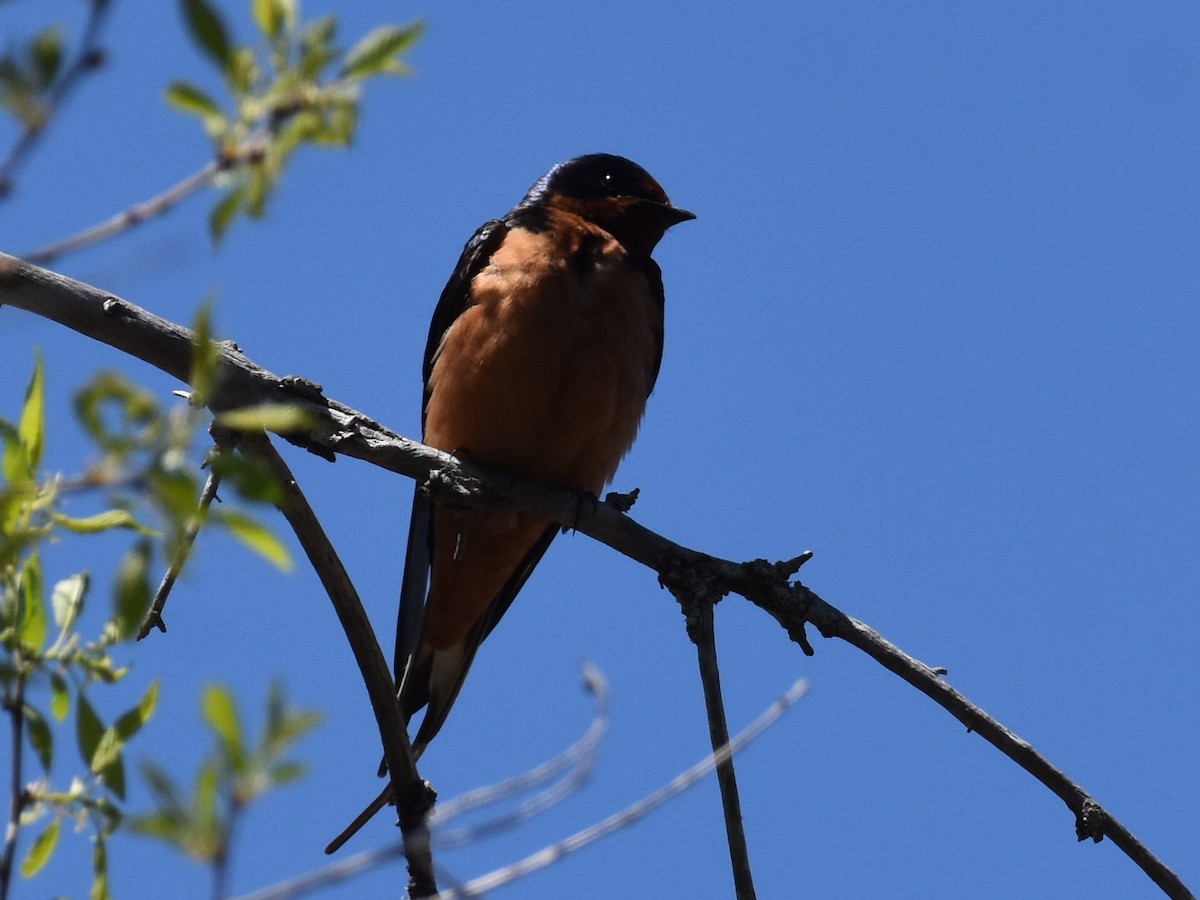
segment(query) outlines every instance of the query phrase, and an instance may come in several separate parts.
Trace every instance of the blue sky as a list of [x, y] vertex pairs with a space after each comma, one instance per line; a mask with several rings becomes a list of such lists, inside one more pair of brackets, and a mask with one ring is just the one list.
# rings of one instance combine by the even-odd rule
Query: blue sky
[[[418, 433], [421, 353], [432, 305], [472, 229], [509, 208], [550, 164], [585, 151], [619, 152], [643, 164], [697, 220], [676, 227], [657, 250], [668, 293], [665, 364], [638, 442], [614, 485], [642, 490], [635, 517], [681, 543], [730, 558], [784, 558], [812, 548], [806, 584], [932, 666], [1078, 781], [1191, 884], [1200, 884], [1193, 820], [1200, 796], [1194, 756], [1200, 733], [1197, 415], [1200, 258], [1200, 7], [1193, 3], [841, 3], [666, 5], [308, 3], [306, 15], [337, 11], [347, 42], [381, 21], [428, 20], [410, 79], [373, 86], [352, 152], [301, 152], [265, 223], [238, 223], [219, 252], [209, 252], [205, 197], [122, 239], [62, 261], [58, 268], [183, 323], [206, 296], [215, 296], [218, 328], [266, 368], [316, 379], [329, 394], [412, 436]], [[934, 705], [850, 647], [819, 639], [809, 660], [762, 614], [734, 597], [717, 607], [718, 636], [731, 728], [741, 728], [800, 675], [812, 693], [738, 762], [743, 807], [760, 896], [1152, 897], [1157, 891], [1112, 844], [1076, 844], [1072, 817], [1055, 797]], [[518, 772], [564, 747], [588, 724], [577, 666], [589, 659], [610, 679], [614, 720], [598, 774], [583, 793], [521, 830], [444, 858], [460, 879], [515, 859], [631, 803], [700, 757], [708, 745], [703, 700], [681, 616], [651, 573], [578, 535], [559, 540], [479, 659], [450, 720], [422, 764], [444, 797]], [[196, 699], [204, 683], [231, 682], [254, 712], [277, 675], [295, 702], [325, 711], [325, 726], [302, 746], [310, 779], [267, 799], [244, 823], [232, 881], [243, 892], [322, 864], [321, 847], [374, 791], [378, 745], [366, 697], [326, 599], [310, 572], [282, 576], [225, 539], [208, 538], [170, 603], [169, 628], [133, 651], [129, 695], [161, 676], [161, 711], [130, 751], [167, 761], [185, 779], [205, 752]], [[75, 96], [0, 212], [0, 248], [19, 253], [104, 218], [201, 167], [208, 150], [195, 122], [164, 108], [162, 87], [173, 78], [216, 81], [186, 42], [173, 5], [116, 2], [106, 41], [111, 63]], [[716, 785], [710, 780], [648, 820], [496, 896], [729, 896], [730, 884]], [[412, 485], [349, 459], [331, 465], [285, 448], [388, 643]], [[70, 393], [99, 367], [120, 367], [165, 397], [177, 384], [54, 325], [0, 308], [0, 415], [15, 416], [36, 345], [47, 355], [55, 427], [49, 464], [74, 469], [83, 450], [69, 423]], [[118, 898], [207, 897], [205, 872], [131, 837], [114, 844], [113, 887]], [[83, 838], [63, 839], [76, 852], [17, 895], [86, 894]], [[54, 13], [77, 22], [80, 3], [4, 4], [0, 19], [7, 40]], [[396, 896], [398, 866], [322, 897]], [[378, 821], [348, 849], [381, 845], [393, 831]], [[107, 562], [64, 554], [58, 574]], [[247, 35], [248, 3], [221, 3]]]

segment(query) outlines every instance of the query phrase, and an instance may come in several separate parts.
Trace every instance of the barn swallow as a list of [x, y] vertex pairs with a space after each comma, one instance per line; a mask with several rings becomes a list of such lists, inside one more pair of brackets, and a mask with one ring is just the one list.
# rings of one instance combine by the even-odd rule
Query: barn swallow
[[[662, 187], [640, 166], [619, 156], [592, 153], [552, 167], [504, 218], [487, 222], [470, 239], [435, 308], [424, 356], [423, 435], [426, 444], [488, 467], [598, 495], [632, 445], [660, 367], [663, 345], [664, 295], [661, 271], [650, 255], [669, 227], [696, 217], [672, 205]], [[413, 503], [398, 619], [395, 663], [401, 708], [407, 722], [422, 706], [427, 708], [412, 745], [415, 759], [437, 734], [460, 690], [478, 648], [505, 613], [560, 529], [556, 524], [523, 513], [495, 510], [464, 514], [435, 506], [418, 490]], [[334, 851], [393, 798], [390, 785], [325, 851]]]

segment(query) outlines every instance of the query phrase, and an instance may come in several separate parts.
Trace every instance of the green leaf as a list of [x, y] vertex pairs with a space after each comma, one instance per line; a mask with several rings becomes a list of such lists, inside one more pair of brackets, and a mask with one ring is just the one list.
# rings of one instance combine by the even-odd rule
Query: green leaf
[[25, 704], [23, 710], [25, 720], [28, 727], [27, 732], [28, 740], [44, 771], [49, 774], [53, 758], [53, 738], [51, 730], [46, 721], [39, 711], [29, 704]]
[[121, 640], [127, 639], [136, 632], [151, 604], [152, 596], [149, 579], [151, 548], [149, 541], [138, 542], [123, 558], [119, 566], [114, 580], [113, 611], [112, 620], [117, 638]]
[[245, 187], [242, 183], [228, 191], [214, 206], [210, 213], [208, 222], [210, 238], [215, 248], [219, 244], [238, 213], [244, 208], [247, 197]]
[[254, 53], [249, 47], [239, 47], [232, 52], [227, 67], [227, 79], [234, 93], [241, 99], [250, 94], [263, 76]]
[[26, 449], [23, 445], [18, 429], [6, 420], [0, 419], [0, 436], [3, 440], [4, 449], [2, 469], [5, 481], [11, 486], [31, 484], [33, 479], [33, 472]]
[[109, 767], [119, 758], [123, 744], [114, 725], [104, 730], [91, 763], [91, 769], [94, 774], [100, 774]]
[[288, 30], [294, 29], [297, 18], [297, 9], [295, 0], [253, 0], [252, 9], [255, 20], [261, 32], [270, 40], [277, 40]]
[[152, 447], [161, 436], [166, 419], [152, 393], [133, 384], [121, 374], [113, 372], [100, 372], [76, 394], [74, 402], [76, 415], [83, 427], [102, 449], [110, 453], [127, 453], [135, 449]]
[[64, 722], [69, 712], [70, 706], [70, 694], [66, 680], [59, 674], [55, 672], [50, 675], [51, 700], [50, 709], [56, 721]]
[[305, 775], [307, 768], [303, 763], [295, 762], [288, 762], [275, 765], [270, 771], [271, 778], [274, 784], [278, 786], [282, 786], [300, 779]]
[[137, 705], [119, 717], [114, 726], [117, 734], [123, 742], [127, 742], [140, 731], [152, 716], [156, 707], [159, 691], [159, 682], [156, 678], [149, 686]]
[[44, 406], [45, 400], [44, 367], [40, 352], [36, 356], [34, 371], [27, 389], [21, 417], [18, 429], [21, 442], [25, 449], [30, 469], [31, 478], [40, 465], [44, 447]]
[[232, 52], [227, 30], [224, 21], [214, 7], [204, 0], [182, 0], [182, 11], [190, 36], [200, 49], [208, 55], [218, 66], [222, 72], [227, 72]]
[[211, 459], [210, 466], [212, 472], [221, 479], [222, 485], [232, 485], [238, 496], [246, 500], [265, 503], [277, 504], [285, 500], [285, 492], [267, 465], [257, 457], [245, 457], [232, 452], [221, 452]]
[[36, 85], [39, 89], [44, 90], [52, 85], [61, 70], [63, 55], [63, 32], [61, 26], [54, 25], [45, 29], [34, 38], [31, 45], [31, 62]]
[[205, 403], [210, 396], [221, 351], [212, 337], [212, 319], [211, 302], [205, 301], [198, 309], [192, 324], [195, 339], [193, 349], [193, 358], [191, 375], [189, 381], [198, 396], [201, 403]]
[[77, 657], [73, 660], [74, 664], [82, 668], [89, 676], [110, 684], [121, 680], [128, 672], [128, 667], [116, 668], [110, 656], [106, 655], [94, 656], [90, 654], [85, 654]]
[[218, 820], [218, 805], [217, 800], [220, 787], [220, 773], [214, 760], [210, 760], [203, 765], [197, 775], [194, 795], [193, 828], [196, 833], [192, 840], [192, 852], [202, 857], [216, 851], [217, 838], [215, 824]]
[[176, 81], [168, 85], [165, 96], [166, 102], [177, 109], [185, 113], [199, 116], [203, 118], [224, 118], [223, 114], [215, 102], [208, 94], [198, 87], [188, 82]]
[[[283, 710], [281, 706], [277, 711], [273, 711], [272, 703], [269, 702], [268, 722], [265, 737], [265, 747], [273, 755], [279, 755], [304, 735], [321, 723], [322, 717], [319, 712], [300, 710], [292, 712]], [[272, 692], [277, 687], [273, 683]]]
[[221, 685], [211, 684], [204, 689], [202, 696], [202, 710], [205, 721], [220, 740], [225, 754], [230, 761], [235, 771], [240, 769], [244, 756], [244, 745], [240, 723], [235, 700], [227, 688]]
[[92, 765], [92, 771], [100, 777], [107, 788], [121, 801], [125, 800], [126, 785], [123, 758], [121, 754], [124, 744], [113, 726], [106, 730], [98, 746], [96, 756]]
[[53, 513], [50, 518], [56, 524], [74, 533], [81, 534], [95, 534], [119, 528], [134, 530], [144, 535], [153, 536], [153, 531], [139, 524], [127, 510], [114, 509], [83, 518], [70, 517], [59, 513]]
[[59, 833], [60, 819], [54, 818], [32, 844], [21, 866], [22, 876], [27, 879], [34, 877], [46, 864], [50, 860], [56, 845]]
[[93, 881], [89, 895], [89, 900], [112, 900], [108, 886], [107, 859], [106, 843], [101, 835], [97, 835], [94, 840], [93, 855]]
[[258, 405], [225, 411], [216, 416], [217, 423], [231, 429], [247, 431], [267, 430], [280, 434], [287, 434], [312, 430], [316, 424], [315, 418], [298, 405], [281, 403], [266, 403]]
[[358, 116], [358, 103], [352, 100], [338, 99], [326, 105], [321, 127], [312, 136], [312, 140], [319, 145], [341, 147], [347, 147], [352, 140], [357, 126]]
[[20, 597], [21, 611], [18, 621], [18, 638], [21, 645], [35, 654], [44, 646], [48, 628], [41, 563], [39, 555], [33, 552], [28, 559], [20, 577]]
[[300, 74], [302, 78], [311, 81], [315, 80], [322, 70], [336, 55], [331, 46], [336, 30], [336, 19], [332, 16], [326, 16], [307, 24], [300, 37]]
[[70, 631], [82, 609], [84, 600], [90, 583], [90, 576], [86, 571], [71, 576], [58, 582], [54, 588], [51, 601], [56, 625], [63, 632]]
[[417, 22], [407, 26], [381, 26], [367, 35], [347, 53], [342, 69], [342, 77], [348, 79], [359, 79], [381, 74], [406, 74], [409, 70], [397, 57], [412, 46], [423, 30], [423, 23]]
[[293, 564], [289, 553], [278, 537], [265, 526], [249, 516], [233, 510], [215, 510], [211, 516], [213, 521], [227, 529], [234, 538], [282, 571], [287, 572], [291, 571]]
[[101, 721], [85, 695], [81, 694], [77, 697], [76, 712], [76, 737], [81, 759], [90, 767], [104, 733], [105, 729]]
[[160, 469], [152, 473], [150, 483], [154, 499], [173, 520], [175, 524], [186, 523], [198, 509], [200, 494], [200, 487], [192, 473], [182, 469], [168, 471]]

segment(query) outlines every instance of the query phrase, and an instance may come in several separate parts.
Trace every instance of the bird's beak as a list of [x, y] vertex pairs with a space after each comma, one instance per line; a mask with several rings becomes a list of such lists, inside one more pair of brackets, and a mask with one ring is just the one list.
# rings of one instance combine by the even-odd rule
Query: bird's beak
[[657, 204], [664, 219], [669, 227], [679, 223], [697, 218], [695, 214], [689, 211], [675, 207], [667, 203], [663, 204]]

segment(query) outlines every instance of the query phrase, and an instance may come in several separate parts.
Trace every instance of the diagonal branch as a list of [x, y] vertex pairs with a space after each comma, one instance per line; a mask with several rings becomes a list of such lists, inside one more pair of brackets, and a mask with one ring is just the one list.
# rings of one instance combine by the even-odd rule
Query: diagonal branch
[[44, 264], [54, 263], [60, 256], [79, 250], [128, 230], [138, 225], [164, 214], [184, 200], [213, 182], [217, 175], [233, 166], [237, 161], [236, 156], [212, 160], [203, 167], [152, 198], [134, 205], [102, 222], [84, 229], [63, 239], [30, 252], [25, 256], [29, 261]]
[[[297, 377], [281, 378], [254, 364], [232, 341], [220, 344], [219, 384], [208, 405], [215, 411], [266, 402], [293, 403], [324, 424], [322, 431], [287, 439], [329, 459], [340, 453], [418, 480], [434, 500], [446, 506], [518, 509], [577, 530], [662, 574], [674, 568], [692, 569], [715, 581], [722, 591], [739, 594], [775, 618], [793, 640], [811, 656], [804, 625], [811, 622], [825, 638], [840, 638], [863, 652], [931, 698], [1049, 788], [1073, 812], [1080, 838], [1108, 836], [1171, 898], [1193, 898], [1179, 877], [1082, 789], [1025, 742], [947, 684], [940, 673], [904, 653], [866, 625], [846, 615], [800, 583], [789, 581], [807, 556], [776, 564], [761, 560], [741, 563], [717, 558], [680, 545], [640, 525], [609, 503], [584, 503], [576, 492], [489, 471], [402, 437], [358, 411], [322, 396], [318, 386]], [[0, 306], [9, 305], [40, 315], [138, 358], [185, 382], [191, 369], [192, 332], [98, 289], [0, 253]]]
[[242, 451], [263, 461], [284, 492], [284, 499], [278, 506], [295, 533], [327, 592], [360, 668], [378, 724], [399, 818], [410, 875], [409, 894], [413, 897], [428, 897], [437, 893], [426, 816], [433, 803], [433, 792], [419, 776], [413, 759], [405, 722], [397, 701], [396, 692], [387, 664], [356, 590], [316, 516], [287, 465], [265, 434], [244, 433], [236, 441]]

